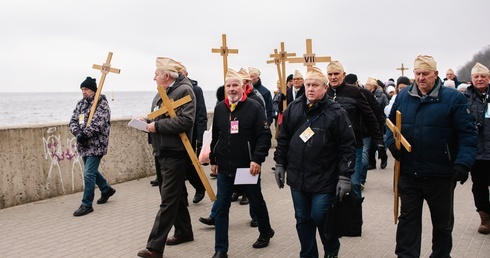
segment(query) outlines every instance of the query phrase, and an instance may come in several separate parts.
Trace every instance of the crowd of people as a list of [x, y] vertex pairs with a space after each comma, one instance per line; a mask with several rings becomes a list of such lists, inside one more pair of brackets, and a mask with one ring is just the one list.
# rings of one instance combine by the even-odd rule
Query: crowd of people
[[[366, 186], [368, 170], [376, 169], [379, 158], [381, 170], [387, 166], [387, 148], [400, 165], [398, 188], [401, 204], [397, 227], [395, 253], [397, 257], [420, 257], [422, 237], [422, 206], [426, 201], [432, 220], [432, 257], [450, 257], [454, 219], [454, 190], [458, 182], [463, 185], [471, 174], [473, 196], [476, 209], [482, 220], [476, 231], [482, 234], [490, 234], [490, 120], [489, 99], [490, 70], [477, 62], [471, 72], [471, 83], [461, 83], [452, 69], [447, 70], [445, 79], [440, 78], [436, 61], [431, 56], [421, 55], [414, 59], [413, 79], [404, 76], [384, 82], [372, 76], [362, 85], [354, 73], [348, 73], [340, 61], [331, 61], [325, 71], [313, 66], [304, 74], [297, 70], [287, 77], [287, 90], [279, 88], [274, 95], [261, 83], [261, 71], [252, 67], [236, 71], [228, 68], [224, 85], [217, 91], [218, 101], [215, 105], [209, 156], [212, 178], [216, 178], [217, 194], [210, 216], [198, 219], [203, 223], [215, 227], [214, 258], [227, 257], [230, 246], [228, 233], [230, 204], [242, 196], [243, 205], [249, 204], [251, 227], [257, 227], [259, 235], [252, 248], [266, 248], [275, 234], [261, 187], [262, 164], [268, 156], [272, 138], [271, 125], [275, 121], [277, 145], [273, 156], [275, 177], [279, 189], [289, 188], [293, 206], [301, 257], [320, 257], [316, 239], [318, 233], [323, 246], [323, 257], [338, 258], [340, 247], [339, 235], [327, 236], [324, 232], [327, 216], [334, 200], [341, 201], [347, 195], [362, 199], [362, 191]], [[189, 78], [187, 69], [183, 64], [168, 57], [158, 57], [156, 61], [154, 81], [174, 101], [189, 95], [193, 100], [175, 108], [176, 116], [163, 114], [151, 120], [144, 118], [155, 158], [156, 179], [151, 184], [159, 186], [161, 202], [145, 248], [138, 253], [138, 257], [163, 257], [165, 245], [176, 245], [194, 240], [185, 179], [197, 190], [192, 203], [199, 203], [206, 192], [181, 138], [184, 133], [191, 142], [194, 151], [199, 154], [207, 124], [207, 118], [202, 90], [196, 81]], [[82, 216], [93, 212], [92, 204], [97, 184], [102, 194], [97, 204], [106, 203], [116, 192], [98, 170], [100, 161], [107, 151], [110, 122], [110, 110], [105, 96], [101, 94], [92, 121], [87, 121], [97, 90], [96, 80], [89, 77], [80, 86], [83, 98], [78, 102], [70, 122], [70, 132], [76, 136], [78, 150], [84, 161], [84, 193], [81, 206], [74, 212], [74, 216]], [[396, 111], [402, 112], [401, 133], [412, 146], [411, 152], [396, 146], [401, 136], [386, 127], [386, 118], [396, 123]], [[257, 183], [235, 186], [235, 178], [240, 168], [246, 168], [249, 174], [257, 178]], [[158, 92], [151, 105], [151, 111], [157, 110], [166, 104]], [[173, 236], [168, 236], [172, 227], [176, 227]]]

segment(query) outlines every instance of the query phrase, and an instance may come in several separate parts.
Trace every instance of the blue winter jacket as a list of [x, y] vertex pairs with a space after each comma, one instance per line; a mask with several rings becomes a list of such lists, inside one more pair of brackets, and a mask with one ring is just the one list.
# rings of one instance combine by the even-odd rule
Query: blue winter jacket
[[[432, 91], [425, 97], [420, 96], [416, 83], [403, 89], [397, 96], [390, 113], [389, 118], [395, 125], [397, 109], [402, 113], [402, 134], [412, 146], [412, 152], [407, 152], [402, 146], [401, 163], [401, 174], [406, 174], [418, 177], [429, 177], [434, 176], [453, 177], [453, 166], [457, 164], [462, 165], [469, 169], [473, 165], [476, 156], [478, 136], [467, 102], [463, 94], [452, 88], [443, 87], [440, 79], [438, 78]], [[387, 135], [386, 146], [394, 144], [395, 140], [391, 131], [387, 129]]]

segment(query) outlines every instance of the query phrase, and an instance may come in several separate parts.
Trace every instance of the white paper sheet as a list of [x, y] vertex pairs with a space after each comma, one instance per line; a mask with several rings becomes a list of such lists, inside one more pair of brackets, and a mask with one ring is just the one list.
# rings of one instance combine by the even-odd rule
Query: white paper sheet
[[128, 124], [128, 126], [130, 126], [139, 130], [146, 132], [149, 132], [146, 129], [147, 123], [142, 121], [138, 119], [133, 118]]
[[258, 180], [258, 174], [254, 176], [250, 173], [250, 168], [237, 168], [234, 185], [253, 184], [257, 184]]

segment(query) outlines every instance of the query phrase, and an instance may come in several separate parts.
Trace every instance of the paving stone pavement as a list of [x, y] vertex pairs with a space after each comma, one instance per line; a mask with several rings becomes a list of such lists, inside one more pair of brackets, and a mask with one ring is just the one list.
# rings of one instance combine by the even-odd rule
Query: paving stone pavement
[[[118, 191], [106, 204], [100, 205], [94, 204], [94, 213], [80, 217], [75, 217], [71, 214], [81, 204], [82, 192], [0, 210], [0, 257], [136, 257], [137, 252], [145, 247], [146, 241], [159, 206], [159, 195], [157, 187], [151, 187], [149, 183], [155, 177], [150, 177], [113, 185]], [[250, 228], [249, 205], [240, 205], [234, 201], [230, 210], [230, 248], [228, 253], [231, 258], [252, 257], [299, 257], [299, 243], [296, 232], [294, 214], [289, 188], [278, 189], [271, 169], [275, 163], [272, 158], [274, 149], [271, 149], [270, 154], [263, 166], [262, 187], [275, 233], [268, 248], [260, 249], [251, 248], [259, 234], [257, 228]], [[369, 170], [367, 183], [363, 193], [365, 199], [363, 206], [363, 232], [361, 237], [341, 237], [341, 248], [339, 257], [351, 258], [358, 257], [394, 257], [396, 225], [393, 220], [393, 197], [392, 193], [393, 163], [390, 157], [387, 169]], [[476, 230], [479, 223], [479, 217], [474, 207], [471, 191], [471, 179], [463, 185], [457, 185], [455, 193], [455, 225], [453, 233], [453, 242], [452, 257], [460, 258], [490, 257], [490, 235], [479, 234]], [[195, 241], [165, 248], [164, 257], [211, 257], [214, 253], [214, 228], [200, 223], [197, 218], [208, 216], [212, 205], [208, 198], [197, 204], [192, 203], [194, 189], [187, 183], [190, 204], [189, 209], [191, 215]], [[431, 245], [431, 224], [427, 205], [424, 210], [422, 257], [429, 257]], [[216, 191], [216, 179], [210, 179], [211, 184]], [[210, 166], [203, 168], [208, 176]], [[318, 236], [319, 250], [323, 250]], [[97, 192], [96, 199], [100, 198]]]

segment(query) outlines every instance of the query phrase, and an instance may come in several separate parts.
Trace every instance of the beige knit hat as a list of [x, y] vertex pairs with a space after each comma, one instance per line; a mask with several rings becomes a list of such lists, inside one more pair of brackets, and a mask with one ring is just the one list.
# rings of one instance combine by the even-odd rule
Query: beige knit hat
[[328, 80], [326, 76], [322, 73], [321, 69], [320, 69], [316, 67], [311, 67], [306, 74], [305, 79], [305, 80], [310, 79], [314, 79], [319, 80], [325, 83], [326, 84], [328, 84]]
[[437, 70], [437, 65], [435, 61], [432, 56], [422, 55], [418, 55], [414, 62], [414, 70], [417, 69], [422, 69], [426, 70], [435, 71]]

